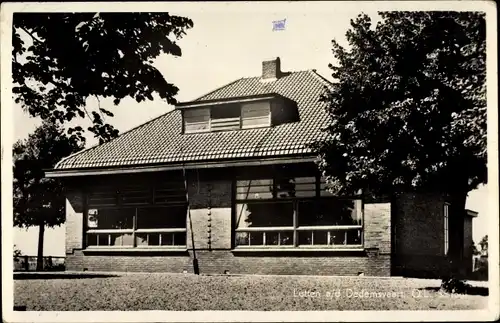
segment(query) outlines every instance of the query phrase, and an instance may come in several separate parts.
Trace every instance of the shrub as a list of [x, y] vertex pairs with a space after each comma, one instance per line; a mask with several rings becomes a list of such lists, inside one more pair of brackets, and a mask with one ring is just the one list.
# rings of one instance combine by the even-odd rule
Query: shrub
[[14, 245], [13, 255], [15, 259], [18, 259], [18, 257], [22, 256], [22, 253], [20, 249], [17, 249], [16, 245]]
[[59, 264], [54, 264], [46, 267], [45, 270], [48, 271], [65, 271], [65, 264], [63, 263], [57, 263]]
[[465, 294], [469, 286], [469, 285], [464, 282], [464, 281], [454, 277], [444, 277], [446, 278], [442, 278], [441, 286], [441, 290], [445, 291], [446, 293], [455, 294]]

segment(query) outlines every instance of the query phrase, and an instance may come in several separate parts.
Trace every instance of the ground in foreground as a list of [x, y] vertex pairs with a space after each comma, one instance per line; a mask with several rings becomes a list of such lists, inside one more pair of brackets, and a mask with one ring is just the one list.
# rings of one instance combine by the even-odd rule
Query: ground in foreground
[[132, 310], [246, 310], [262, 311], [273, 310], [279, 311], [308, 310], [464, 310], [483, 309], [487, 307], [487, 287], [474, 287], [468, 295], [447, 294], [439, 291], [440, 280], [392, 278], [354, 277], [282, 276], [206, 276], [202, 275], [154, 273], [149, 274], [133, 273], [110, 275], [74, 274], [65, 273], [53, 275], [25, 275], [14, 280], [14, 306], [27, 309], [27, 311]]

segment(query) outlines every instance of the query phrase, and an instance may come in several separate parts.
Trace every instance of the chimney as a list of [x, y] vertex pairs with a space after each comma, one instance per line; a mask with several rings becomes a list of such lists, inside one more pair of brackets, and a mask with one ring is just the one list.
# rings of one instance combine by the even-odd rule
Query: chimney
[[262, 80], [270, 81], [278, 79], [281, 75], [280, 63], [280, 59], [279, 57], [275, 58], [275, 59], [267, 61], [263, 61], [262, 66]]

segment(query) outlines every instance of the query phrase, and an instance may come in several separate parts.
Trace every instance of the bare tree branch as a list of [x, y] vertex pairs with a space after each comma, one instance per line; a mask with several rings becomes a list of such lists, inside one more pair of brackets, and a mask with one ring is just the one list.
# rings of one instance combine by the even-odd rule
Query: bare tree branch
[[25, 32], [34, 40], [41, 44], [43, 44], [43, 41], [42, 41], [36, 37], [35, 38], [34, 34], [25, 28], [21, 26], [22, 27], [18, 27], [21, 29]]

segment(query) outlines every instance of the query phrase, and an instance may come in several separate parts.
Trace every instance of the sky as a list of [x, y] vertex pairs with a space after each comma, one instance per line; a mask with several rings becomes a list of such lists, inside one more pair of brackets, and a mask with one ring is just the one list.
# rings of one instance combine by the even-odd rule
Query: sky
[[[162, 55], [156, 59], [155, 65], [163, 74], [167, 81], [175, 84], [180, 90], [176, 98], [180, 101], [189, 101], [241, 77], [260, 76], [262, 61], [280, 56], [283, 71], [293, 71], [314, 69], [325, 78], [332, 80], [328, 64], [334, 63], [331, 51], [331, 39], [345, 45], [345, 33], [349, 27], [350, 19], [355, 18], [362, 10], [361, 6], [342, 3], [328, 7], [322, 6], [321, 2], [292, 4], [288, 2], [282, 2], [282, 6], [267, 6], [261, 3], [250, 6], [224, 3], [188, 5], [176, 4], [166, 4], [161, 6], [172, 14], [186, 16], [193, 20], [194, 26], [178, 43], [182, 50], [182, 57]], [[131, 99], [122, 100], [119, 106], [113, 106], [112, 99], [106, 100], [101, 99], [100, 105], [116, 114], [111, 122], [121, 133], [169, 111], [174, 108], [156, 97], [155, 101], [137, 103]], [[473, 225], [473, 238], [476, 243], [487, 233], [487, 187], [483, 186], [469, 194], [467, 208], [480, 212]], [[14, 106], [13, 135], [15, 140], [27, 137], [35, 128], [39, 121], [30, 117], [23, 112], [20, 106]], [[65, 231], [63, 226], [46, 230], [44, 255], [64, 256]], [[25, 254], [36, 256], [38, 228], [26, 229], [14, 229], [14, 243]], [[272, 21], [285, 19], [285, 30], [272, 32]], [[375, 18], [377, 7], [372, 6], [362, 11]], [[88, 99], [87, 103], [88, 109], [95, 109], [97, 105], [96, 99]], [[96, 143], [95, 138], [88, 138], [87, 147]], [[89, 122], [80, 120], [80, 124], [87, 126]]]

